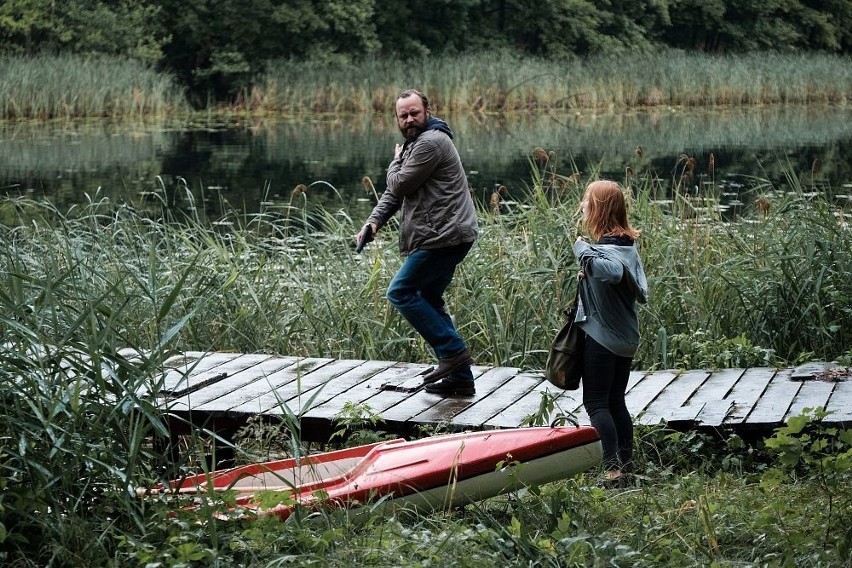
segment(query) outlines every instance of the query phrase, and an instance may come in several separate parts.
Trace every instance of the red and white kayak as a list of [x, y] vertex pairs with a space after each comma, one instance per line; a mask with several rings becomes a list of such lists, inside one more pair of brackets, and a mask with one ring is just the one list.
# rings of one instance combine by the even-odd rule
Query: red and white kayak
[[274, 514], [286, 519], [298, 506], [314, 509], [322, 507], [360, 507], [380, 500], [431, 510], [465, 504], [531, 485], [537, 485], [572, 476], [600, 463], [602, 454], [598, 433], [592, 427], [535, 427], [450, 434], [409, 441], [400, 439], [319, 454], [255, 464], [198, 475], [171, 482], [168, 492], [195, 494], [223, 491], [236, 492], [236, 510], [242, 513]]

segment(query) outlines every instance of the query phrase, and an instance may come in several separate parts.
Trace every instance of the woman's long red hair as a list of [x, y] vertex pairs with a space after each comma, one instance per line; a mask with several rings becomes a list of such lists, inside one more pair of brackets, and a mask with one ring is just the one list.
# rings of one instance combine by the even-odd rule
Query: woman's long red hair
[[619, 184], [613, 181], [605, 180], [590, 182], [583, 195], [586, 202], [586, 214], [583, 221], [584, 226], [595, 242], [604, 237], [628, 237], [635, 240], [641, 232], [630, 225], [627, 215], [627, 205], [623, 190]]

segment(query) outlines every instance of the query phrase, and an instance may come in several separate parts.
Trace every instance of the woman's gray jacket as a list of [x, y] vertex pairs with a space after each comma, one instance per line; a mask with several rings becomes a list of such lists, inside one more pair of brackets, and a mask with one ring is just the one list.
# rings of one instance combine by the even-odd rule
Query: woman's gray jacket
[[402, 254], [407, 255], [420, 248], [429, 249], [441, 248], [475, 241], [478, 234], [478, 227], [475, 208], [461, 160], [452, 139], [452, 133], [444, 121], [430, 116], [425, 129], [414, 141], [406, 142], [399, 160], [392, 161], [387, 170], [387, 188], [367, 220], [381, 227], [400, 209], [399, 247]]
[[639, 345], [639, 330], [637, 303], [646, 303], [648, 298], [648, 286], [637, 244], [626, 246], [610, 244], [593, 244], [578, 240], [573, 245], [574, 253], [585, 276], [579, 283], [581, 301], [575, 320], [586, 333], [601, 345], [618, 356], [633, 357]]

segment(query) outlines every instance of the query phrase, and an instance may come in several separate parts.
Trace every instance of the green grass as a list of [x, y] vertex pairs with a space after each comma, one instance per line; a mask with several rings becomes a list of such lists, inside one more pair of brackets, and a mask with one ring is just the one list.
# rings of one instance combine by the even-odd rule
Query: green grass
[[[4, 382], [0, 436], [0, 555], [8, 565], [277, 566], [292, 561], [322, 565], [443, 565], [449, 557], [459, 566], [552, 565], [702, 566], [717, 565], [841, 566], [850, 561], [849, 433], [808, 429], [785, 431], [771, 448], [651, 427], [637, 430], [639, 485], [615, 492], [596, 487], [597, 472], [457, 510], [432, 514], [374, 515], [356, 526], [344, 511], [275, 522], [221, 524], [211, 513], [170, 515], [173, 503], [137, 499], [133, 488], [198, 469], [209, 435], [192, 429], [174, 464], [154, 442], [165, 433], [162, 412], [137, 393], [158, 391], [165, 358], [183, 349], [431, 362], [429, 349], [388, 305], [383, 293], [399, 262], [393, 228], [384, 230], [362, 255], [354, 255], [351, 237], [363, 219], [349, 219], [344, 212], [311, 212], [308, 192], [250, 217], [231, 213], [215, 225], [171, 213], [155, 204], [117, 205], [101, 201], [63, 211], [44, 203], [19, 198], [0, 201], [0, 267], [0, 375]], [[722, 222], [712, 192], [700, 197], [685, 195], [686, 172], [676, 168], [677, 176], [665, 181], [640, 171], [627, 181], [634, 194], [633, 221], [643, 230], [642, 247], [652, 298], [641, 312], [643, 339], [637, 362], [643, 369], [680, 366], [766, 365], [816, 358], [849, 361], [852, 247], [848, 213], [802, 185], [793, 174], [782, 188], [753, 179], [754, 207], [736, 222]], [[525, 196], [503, 196], [502, 208], [479, 211], [483, 234], [452, 285], [447, 301], [480, 364], [540, 368], [563, 307], [573, 293], [577, 200], [585, 181], [570, 170], [556, 171], [546, 157], [531, 163], [532, 178]], [[281, 430], [264, 433], [262, 426], [246, 434], [239, 459], [253, 459], [259, 444], [298, 447], [298, 417], [286, 414]], [[652, 200], [659, 183], [676, 192], [673, 204]], [[348, 416], [345, 428], [357, 431], [357, 417]]]

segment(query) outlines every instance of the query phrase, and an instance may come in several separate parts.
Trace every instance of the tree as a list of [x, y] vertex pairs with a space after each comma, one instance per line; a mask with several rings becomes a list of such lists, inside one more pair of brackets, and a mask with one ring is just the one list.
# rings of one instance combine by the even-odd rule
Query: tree
[[714, 52], [744, 52], [760, 50], [791, 51], [796, 50], [820, 50], [848, 54], [852, 37], [852, 0], [670, 0], [671, 25], [665, 32], [664, 39], [670, 46]]
[[0, 5], [0, 52], [9, 53], [20, 53], [31, 55], [38, 50], [43, 40], [51, 35], [51, 31], [57, 28], [54, 10], [54, 2], [50, 0], [5, 0]]
[[163, 20], [170, 34], [170, 40], [164, 47], [166, 66], [180, 76], [196, 95], [196, 104], [207, 104], [207, 96], [217, 100], [229, 100], [249, 87], [263, 72], [268, 62], [277, 58], [307, 58], [323, 61], [342, 60], [374, 51], [379, 47], [372, 21], [375, 0], [247, 0], [238, 3], [213, 0], [165, 0], [161, 3]]
[[118, 0], [111, 2], [92, 0], [68, 0], [60, 5], [54, 0], [6, 0], [0, 7], [0, 52], [23, 54], [70, 52], [85, 54], [104, 54], [133, 57], [152, 63], [158, 62], [162, 56], [161, 46], [165, 39], [162, 30], [157, 24], [159, 20], [158, 2], [145, 0]]

